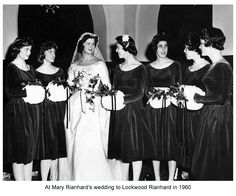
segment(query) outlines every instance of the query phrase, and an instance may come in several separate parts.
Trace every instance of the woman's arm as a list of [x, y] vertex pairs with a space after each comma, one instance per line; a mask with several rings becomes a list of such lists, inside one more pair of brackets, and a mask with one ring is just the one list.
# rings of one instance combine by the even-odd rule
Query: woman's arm
[[210, 80], [214, 82], [214, 84], [211, 83], [207, 88], [209, 89], [210, 93], [209, 95], [203, 96], [196, 94], [194, 95], [194, 99], [197, 103], [212, 104], [224, 104], [224, 103], [226, 99], [229, 95], [230, 90], [232, 87], [232, 71], [230, 65], [229, 65], [225, 63], [221, 63], [217, 65], [214, 66], [218, 66], [214, 68], [213, 72], [210, 76]]
[[125, 104], [137, 101], [143, 98], [145, 91], [147, 77], [147, 73], [146, 68], [142, 65], [141, 64], [142, 68], [143, 69], [139, 69], [137, 75], [136, 73], [137, 85], [131, 90], [133, 91], [128, 94], [125, 94], [124, 99]]
[[21, 81], [18, 74], [17, 73], [16, 69], [11, 65], [8, 65], [6, 69], [6, 82], [5, 91], [8, 98], [19, 98], [26, 97], [26, 90], [23, 90], [21, 85]]

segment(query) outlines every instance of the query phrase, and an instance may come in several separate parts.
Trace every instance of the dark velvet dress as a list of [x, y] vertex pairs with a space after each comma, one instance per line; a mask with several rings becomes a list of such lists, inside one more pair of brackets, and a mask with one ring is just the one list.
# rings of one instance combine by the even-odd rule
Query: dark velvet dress
[[[190, 169], [192, 164], [192, 158], [195, 145], [195, 139], [198, 133], [197, 124], [198, 126], [201, 109], [199, 110], [193, 110], [182, 109], [178, 110], [178, 121], [180, 121], [184, 123], [182, 124], [179, 123], [178, 130], [180, 133], [182, 130], [182, 146], [180, 154], [179, 166]], [[183, 84], [196, 86], [203, 90], [205, 93], [205, 88], [201, 80], [203, 76], [207, 71], [209, 68], [210, 64], [206, 65], [200, 69], [195, 71], [191, 71], [188, 69], [184, 72], [183, 77]]]
[[144, 94], [146, 81], [146, 69], [144, 65], [141, 65], [130, 71], [122, 71], [118, 65], [115, 70], [114, 81], [113, 85], [116, 90], [120, 90], [125, 94], [124, 99], [126, 106], [122, 110], [116, 111], [112, 111], [111, 118], [111, 123], [109, 135], [108, 150], [108, 159], [117, 159], [127, 163], [146, 159], [151, 158], [155, 155], [155, 149], [154, 142], [151, 131], [148, 126], [146, 117], [144, 114], [144, 108], [142, 100]]
[[[48, 159], [52, 159], [52, 160], [63, 157], [66, 157], [66, 152], [65, 131], [64, 127], [65, 105], [65, 101], [59, 102], [54, 102], [50, 100], [45, 99], [41, 106], [42, 115], [40, 117], [40, 123], [41, 129], [39, 135], [39, 141], [37, 153], [37, 159], [41, 160]], [[64, 80], [65, 76], [64, 72], [61, 68], [54, 74], [47, 74], [41, 73], [36, 71], [36, 76], [42, 83], [46, 87], [48, 83], [59, 78]]]
[[20, 163], [27, 164], [31, 162], [35, 159], [36, 151], [36, 147], [38, 142], [39, 122], [40, 111], [39, 108], [39, 104], [31, 104], [24, 102], [23, 97], [26, 97], [26, 90], [22, 90], [22, 83], [33, 82], [35, 81], [35, 71], [31, 66], [29, 71], [25, 71], [20, 69], [14, 64], [10, 63], [6, 68], [6, 82], [5, 91], [9, 101], [8, 101], [4, 110], [3, 125], [3, 157], [4, 163]]
[[[161, 108], [160, 109], [152, 108], [148, 103], [145, 108], [145, 112], [154, 137], [157, 154], [154, 158], [154, 160], [168, 160], [166, 161], [173, 160], [178, 161], [179, 155], [179, 141], [177, 133], [176, 125], [176, 121], [177, 107], [171, 104], [170, 106]], [[147, 65], [148, 76], [147, 89], [154, 87], [169, 87], [176, 84], [177, 82], [181, 83], [181, 68], [179, 62], [174, 62], [169, 66], [162, 69], [154, 69], [151, 65]]]
[[204, 76], [202, 81], [206, 89], [206, 96], [196, 96], [196, 100], [205, 104], [201, 112], [198, 129], [199, 133], [197, 137], [195, 150], [194, 151], [192, 169], [193, 177], [197, 180], [233, 180], [233, 114], [232, 107], [230, 103], [230, 99], [232, 88], [232, 70], [229, 64], [225, 61], [216, 63]]

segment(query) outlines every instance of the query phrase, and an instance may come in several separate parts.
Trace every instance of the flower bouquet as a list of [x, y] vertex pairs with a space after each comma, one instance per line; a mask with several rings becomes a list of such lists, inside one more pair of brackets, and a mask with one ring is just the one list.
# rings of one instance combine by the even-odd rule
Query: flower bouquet
[[[76, 77], [72, 80], [72, 83], [71, 87], [73, 91], [79, 90], [79, 91], [85, 95], [85, 103], [88, 104], [89, 104], [89, 109], [93, 111], [95, 110], [95, 106], [94, 99], [96, 95], [95, 88], [98, 83], [99, 85], [100, 79], [99, 73], [98, 75], [94, 75], [83, 70], [78, 72]], [[81, 105], [82, 103], [82, 95], [81, 97]], [[82, 108], [84, 108], [83, 106]]]

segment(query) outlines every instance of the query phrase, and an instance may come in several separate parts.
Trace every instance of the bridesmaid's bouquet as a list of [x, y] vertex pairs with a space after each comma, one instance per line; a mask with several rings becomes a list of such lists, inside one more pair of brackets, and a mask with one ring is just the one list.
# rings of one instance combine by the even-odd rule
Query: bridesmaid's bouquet
[[[194, 100], [194, 96], [196, 92], [197, 93], [203, 96], [205, 95], [205, 92], [200, 89], [199, 87], [192, 85], [181, 85], [178, 83], [174, 85], [169, 87], [153, 88], [148, 91], [147, 94], [149, 98], [148, 102], [154, 108], [158, 108], [167, 107], [172, 103], [177, 106], [181, 108], [186, 108], [189, 110], [198, 110], [202, 108], [204, 104], [200, 103], [196, 103]], [[163, 99], [165, 99], [165, 106], [163, 106]]]
[[101, 100], [101, 104], [104, 109], [109, 110], [120, 110], [124, 108], [125, 107], [124, 100], [124, 93], [121, 91], [113, 89], [106, 85], [101, 85], [99, 89], [96, 93], [97, 94], [102, 97]]
[[179, 83], [174, 84], [176, 85], [170, 86], [170, 90], [166, 93], [171, 97], [171, 102], [175, 105], [182, 108], [185, 107], [186, 104], [185, 103], [189, 100], [186, 97], [185, 93], [184, 95], [184, 86], [179, 84]]
[[[178, 83], [175, 84], [175, 85], [168, 87], [158, 87], [150, 89], [147, 93], [149, 99], [147, 103], [150, 103], [151, 106], [155, 108], [167, 107], [172, 103], [177, 106], [182, 108], [183, 106], [184, 108], [184, 103], [189, 100], [185, 97], [183, 85], [181, 85]], [[165, 101], [164, 106], [163, 103], [163, 98]]]
[[48, 99], [54, 102], [58, 102], [67, 100], [67, 94], [68, 89], [67, 88], [67, 84], [65, 80], [60, 78], [61, 77], [58, 77], [52, 81], [47, 85], [46, 90], [46, 95], [47, 99]]
[[36, 104], [40, 103], [44, 100], [45, 96], [45, 90], [42, 85], [42, 83], [38, 80], [37, 79], [34, 81], [27, 81], [22, 83], [21, 85], [23, 90], [26, 90], [26, 97], [23, 97], [23, 100], [27, 103], [32, 104]]

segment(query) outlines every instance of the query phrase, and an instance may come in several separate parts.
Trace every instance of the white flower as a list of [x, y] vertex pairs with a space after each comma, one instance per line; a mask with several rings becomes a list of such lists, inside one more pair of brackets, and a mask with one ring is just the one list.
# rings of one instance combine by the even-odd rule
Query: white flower
[[128, 42], [129, 40], [129, 35], [123, 35], [122, 38], [123, 43], [124, 42]]

